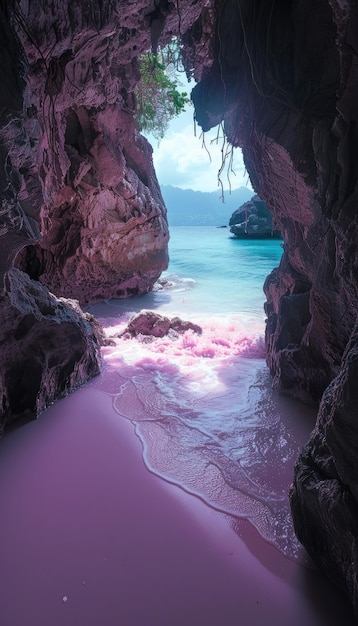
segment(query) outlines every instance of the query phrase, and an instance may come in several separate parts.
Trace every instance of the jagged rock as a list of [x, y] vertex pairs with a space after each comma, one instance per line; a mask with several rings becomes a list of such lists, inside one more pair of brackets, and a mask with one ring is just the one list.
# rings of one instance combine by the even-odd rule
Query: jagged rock
[[358, 333], [354, 332], [348, 345], [340, 372], [323, 394], [316, 426], [308, 443], [304, 448], [296, 464], [294, 482], [290, 495], [291, 506], [297, 535], [313, 559], [330, 578], [349, 595], [358, 614], [358, 584], [357, 575], [358, 547], [357, 543], [358, 497], [358, 426], [356, 417], [358, 409]]
[[0, 381], [0, 434], [6, 426], [19, 417], [35, 417], [57, 398], [70, 392], [92, 377], [99, 373], [101, 332], [97, 322], [82, 312], [77, 302], [54, 298], [39, 282], [32, 280], [21, 271], [13, 269], [8, 272], [5, 281], [5, 286], [0, 303], [1, 324], [0, 329], [1, 360]]
[[230, 230], [237, 238], [281, 238], [281, 232], [273, 227], [272, 214], [264, 201], [260, 199], [258, 195], [254, 195], [250, 200], [238, 208], [232, 215], [229, 222]]
[[152, 311], [143, 310], [134, 316], [120, 336], [127, 338], [135, 337], [141, 335], [156, 337], [163, 337], [171, 332], [178, 335], [190, 330], [198, 334], [202, 333], [201, 327], [189, 321], [182, 320], [178, 317], [170, 318], [157, 314]]
[[[123, 2], [117, 12], [112, 5], [95, 2], [85, 11], [79, 3], [62, 2], [55, 14], [38, 2], [27, 3], [25, 18], [25, 3], [20, 4], [21, 19], [26, 20], [26, 27], [18, 20], [17, 33], [27, 65], [25, 75], [24, 104], [27, 112], [21, 121], [23, 137], [15, 143], [11, 139], [10, 128], [7, 136], [12, 169], [19, 180], [20, 189], [18, 197], [22, 208], [40, 223], [41, 239], [23, 246], [15, 261], [16, 266], [49, 287], [56, 295], [78, 299], [82, 303], [110, 297], [122, 297], [148, 291], [168, 264], [168, 231], [165, 208], [153, 167], [151, 147], [135, 128], [133, 91], [138, 78], [137, 55], [150, 43], [150, 32], [143, 13], [138, 12], [139, 7]], [[54, 18], [58, 28], [47, 27]]]
[[355, 152], [358, 130], [357, 4], [352, 0], [322, 0], [314, 4], [308, 0], [280, 3], [255, 0], [227, 0], [222, 7], [207, 48], [214, 51], [210, 70], [204, 70], [193, 94], [196, 121], [206, 130], [223, 119], [226, 136], [233, 145], [242, 147], [246, 167], [255, 190], [268, 205], [285, 242], [282, 261], [265, 282], [267, 324], [266, 335], [267, 358], [276, 390], [308, 402], [321, 403], [318, 422], [313, 435], [297, 463], [291, 502], [297, 533], [315, 560], [331, 578], [348, 592], [358, 616], [358, 495], [356, 481], [358, 461], [358, 433], [355, 425], [357, 410], [356, 322], [358, 306], [358, 162]]
[[[71, 297], [85, 303], [102, 298], [121, 297], [148, 291], [168, 264], [168, 229], [165, 209], [153, 167], [151, 146], [137, 132], [133, 119], [135, 107], [134, 90], [139, 77], [139, 54], [161, 40], [168, 41], [180, 29], [183, 35], [193, 23], [199, 24], [202, 7], [194, 0], [185, 0], [178, 9], [173, 3], [155, 3], [151, 0], [104, 2], [97, 0], [85, 3], [80, 0], [30, 0], [10, 1], [0, 3], [0, 214], [0, 310], [4, 312], [1, 331], [4, 341], [1, 345], [2, 424], [24, 413], [36, 414], [49, 403], [98, 372], [97, 340], [86, 318], [70, 304], [54, 297]], [[16, 292], [26, 304], [26, 312], [9, 302], [9, 284], [13, 299]], [[40, 313], [47, 297], [51, 313]]]

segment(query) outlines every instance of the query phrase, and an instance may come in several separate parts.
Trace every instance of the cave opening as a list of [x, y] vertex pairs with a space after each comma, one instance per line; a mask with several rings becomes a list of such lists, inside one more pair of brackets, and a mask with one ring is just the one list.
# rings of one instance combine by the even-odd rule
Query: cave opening
[[[357, 387], [357, 158], [357, 62], [356, 28], [358, 12], [353, 0], [286, 1], [208, 0], [155, 1], [155, 9], [123, 2], [107, 2], [105, 10], [76, 0], [55, 9], [36, 2], [0, 2], [1, 26], [7, 46], [0, 46], [0, 71], [4, 84], [0, 114], [1, 152], [1, 258], [5, 275], [0, 296], [2, 367], [0, 374], [1, 426], [18, 413], [38, 412], [67, 392], [76, 389], [98, 373], [103, 353], [106, 364], [103, 375], [48, 412], [61, 418], [38, 422], [39, 431], [58, 434], [69, 415], [75, 427], [60, 446], [57, 437], [41, 446], [46, 455], [40, 472], [33, 457], [15, 487], [25, 488], [17, 502], [24, 505], [15, 519], [9, 518], [17, 472], [0, 472], [9, 482], [10, 506], [3, 506], [4, 536], [8, 543], [4, 597], [13, 603], [16, 588], [32, 609], [38, 597], [32, 567], [38, 556], [35, 549], [28, 570], [19, 567], [36, 531], [55, 532], [59, 555], [41, 553], [50, 594], [35, 606], [71, 609], [85, 561], [77, 550], [82, 524], [92, 523], [85, 552], [95, 546], [93, 571], [102, 575], [107, 545], [95, 543], [107, 539], [107, 520], [115, 532], [124, 519], [114, 505], [112, 477], [128, 479], [128, 465], [117, 467], [118, 453], [108, 454], [123, 416], [133, 424], [149, 473], [176, 485], [225, 515], [237, 532], [251, 525], [251, 549], [264, 559], [278, 549], [276, 575], [302, 564], [302, 549], [294, 538], [287, 495], [289, 486], [296, 533], [318, 565], [350, 596], [357, 610]], [[196, 89], [197, 119], [205, 129], [220, 121], [212, 141], [206, 135], [192, 143], [181, 120], [153, 151], [159, 186], [148, 145], [135, 131], [134, 100], [140, 51], [169, 38], [179, 30], [190, 67], [201, 79]], [[230, 144], [242, 146], [253, 186], [272, 209], [284, 239], [283, 249], [273, 238], [250, 241], [244, 236], [264, 218], [243, 209], [242, 237], [228, 237], [228, 207], [236, 187], [241, 188], [244, 165], [234, 166]], [[319, 611], [310, 601], [310, 622], [298, 614], [281, 613], [281, 597], [277, 603], [276, 623], [326, 623], [351, 622], [343, 601], [327, 590]], [[191, 328], [176, 322], [165, 335], [141, 332], [129, 337], [128, 320], [144, 307], [156, 310], [161, 328], [167, 324], [166, 315], [194, 321]], [[67, 545], [78, 558], [75, 582], [51, 578], [53, 561], [60, 562]], [[75, 507], [85, 496], [87, 517], [71, 527]], [[252, 603], [267, 619], [267, 571], [260, 602]], [[300, 577], [290, 606], [306, 606]], [[117, 554], [113, 590], [123, 579], [122, 555]], [[146, 576], [133, 575], [144, 593], [152, 576], [152, 558]], [[143, 529], [134, 523], [132, 538], [123, 547], [134, 546]], [[320, 406], [315, 429], [316, 408], [296, 404], [283, 395]], [[106, 504], [102, 491], [103, 475], [112, 487]], [[234, 606], [239, 586], [235, 580], [232, 606], [224, 597], [221, 608]], [[45, 476], [44, 491], [36, 500], [40, 477]], [[149, 519], [154, 506], [132, 519]], [[165, 271], [170, 223], [170, 267]], [[104, 329], [100, 332], [89, 312], [96, 314]], [[111, 580], [98, 606], [105, 607]], [[53, 322], [48, 333], [42, 331], [49, 316]], [[86, 436], [94, 423], [93, 445]], [[207, 160], [198, 166], [197, 150]], [[35, 243], [40, 223], [43, 241]], [[66, 508], [70, 516], [57, 525]], [[86, 480], [94, 467], [90, 489]], [[52, 481], [46, 484], [51, 461]], [[189, 609], [182, 624], [193, 618]], [[9, 271], [15, 249], [20, 251]], [[214, 623], [227, 623], [220, 614]], [[218, 144], [218, 163], [212, 149]], [[101, 586], [94, 583], [92, 598]], [[49, 346], [59, 350], [54, 359]], [[91, 501], [102, 504], [92, 511]]]
[[[227, 198], [234, 189], [245, 187], [251, 190], [253, 195], [252, 187], [243, 158], [242, 151], [239, 146], [234, 147], [227, 142], [223, 120], [218, 119], [216, 125], [204, 132], [201, 127], [197, 125], [194, 104], [192, 100], [180, 114], [170, 120], [164, 136], [160, 138], [148, 131], [144, 133], [153, 147], [153, 157], [156, 174], [161, 186], [168, 186], [202, 192], [216, 192], [218, 200], [223, 204], [223, 210]], [[196, 83], [193, 79], [189, 81], [183, 72], [177, 72], [175, 76], [178, 82], [178, 88], [190, 96], [195, 90]]]
[[71, 146], [76, 149], [79, 155], [83, 156], [87, 153], [87, 149], [85, 143], [84, 132], [77, 113], [73, 110], [70, 110], [67, 115], [66, 125], [65, 132], [65, 145]]
[[44, 252], [40, 244], [31, 244], [24, 247], [19, 251], [14, 260], [14, 267], [28, 274], [31, 279], [38, 281], [45, 268]]

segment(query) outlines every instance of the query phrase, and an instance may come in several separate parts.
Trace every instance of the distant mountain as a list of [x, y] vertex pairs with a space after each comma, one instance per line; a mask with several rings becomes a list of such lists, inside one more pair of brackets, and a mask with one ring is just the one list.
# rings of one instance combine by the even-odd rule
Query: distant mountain
[[213, 192], [202, 192], [189, 189], [184, 190], [176, 187], [163, 185], [161, 188], [162, 193], [168, 212], [168, 220], [169, 226], [198, 226], [202, 225], [213, 226], [225, 226], [229, 224], [230, 217], [235, 210], [254, 195], [253, 191], [243, 187], [230, 191], [226, 191], [224, 195], [224, 202], [222, 202], [220, 189]]

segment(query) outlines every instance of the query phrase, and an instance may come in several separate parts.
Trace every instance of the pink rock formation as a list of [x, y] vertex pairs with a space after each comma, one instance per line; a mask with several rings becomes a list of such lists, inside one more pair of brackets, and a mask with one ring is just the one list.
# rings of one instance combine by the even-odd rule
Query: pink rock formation
[[78, 307], [49, 295], [48, 288], [58, 297], [75, 298], [83, 303], [102, 298], [119, 297], [148, 291], [167, 264], [168, 231], [166, 213], [153, 167], [151, 146], [137, 132], [133, 119], [135, 85], [139, 78], [138, 54], [156, 44], [160, 36], [169, 41], [173, 33], [184, 32], [199, 18], [201, 8], [195, 0], [185, 0], [180, 7], [164, 2], [119, 0], [112, 2], [72, 0], [44, 2], [40, 0], [10, 0], [0, 5], [0, 163], [0, 309], [4, 312], [1, 331], [2, 395], [0, 422], [4, 424], [22, 414], [34, 415], [59, 396], [80, 384], [99, 371], [97, 328], [93, 329]]
[[136, 56], [139, 52], [150, 45], [150, 33], [143, 14], [131, 5], [122, 3], [119, 16], [114, 8], [101, 8], [101, 3], [92, 3], [87, 13], [78, 5], [78, 14], [72, 7], [73, 3], [61, 3], [61, 13], [55, 19], [35, 2], [22, 7], [22, 16], [17, 29], [28, 63], [24, 96], [27, 115], [25, 122], [28, 138], [35, 145], [31, 153], [26, 145], [29, 165], [24, 166], [24, 145], [20, 152], [12, 145], [11, 150], [21, 170], [21, 188], [19, 196], [23, 207], [31, 205], [40, 224], [41, 240], [22, 249], [16, 260], [16, 265], [47, 286], [56, 294], [86, 302], [104, 298], [121, 297], [148, 291], [167, 264], [168, 231], [166, 213], [152, 164], [152, 148], [136, 130], [133, 118], [133, 91], [139, 76]]
[[201, 334], [203, 329], [199, 326], [189, 321], [182, 320], [178, 317], [170, 318], [157, 314], [152, 311], [143, 310], [134, 316], [128, 324], [126, 328], [121, 335], [128, 338], [135, 337], [139, 335], [143, 335], [155, 337], [163, 337], [171, 332], [173, 334], [177, 336], [189, 330], [190, 330], [197, 334]]

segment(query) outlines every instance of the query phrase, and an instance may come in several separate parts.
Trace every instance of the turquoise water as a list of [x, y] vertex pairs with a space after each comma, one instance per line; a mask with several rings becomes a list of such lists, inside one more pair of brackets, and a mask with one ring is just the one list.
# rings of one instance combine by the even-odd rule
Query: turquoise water
[[264, 301], [263, 284], [266, 277], [279, 263], [282, 253], [282, 248], [279, 240], [240, 240], [231, 236], [229, 229], [210, 227], [172, 227], [169, 246], [170, 263], [167, 271], [162, 274], [158, 291], [126, 300], [111, 301], [113, 305], [126, 310], [138, 310], [142, 308], [159, 309], [162, 314], [176, 314], [192, 317], [232, 315], [240, 316], [245, 324], [259, 324], [264, 330]]
[[[208, 227], [176, 227], [171, 230], [169, 269], [162, 275], [155, 292], [125, 300], [115, 300], [93, 307], [93, 312], [101, 321], [112, 342], [104, 351], [114, 408], [118, 416], [131, 421], [143, 445], [143, 459], [148, 468], [163, 479], [176, 484], [232, 518], [249, 520], [265, 539], [291, 558], [300, 559], [301, 553], [293, 532], [287, 495], [292, 478], [295, 459], [313, 424], [303, 408], [283, 401], [272, 391], [270, 375], [266, 366], [263, 336], [265, 327], [263, 282], [280, 260], [282, 249], [278, 240], [243, 241], [231, 237], [228, 229]], [[201, 335], [189, 330], [182, 335], [173, 332], [159, 339], [141, 334], [130, 340], [122, 336], [129, 320], [139, 309], [151, 309], [162, 315], [178, 315], [183, 319], [195, 321], [202, 329]]]
[[177, 282], [184, 278], [193, 279], [194, 283], [188, 283], [186, 290], [187, 303], [184, 308], [193, 311], [206, 311], [213, 314], [224, 313], [242, 313], [263, 319], [263, 305], [265, 298], [263, 291], [263, 284], [266, 277], [279, 262], [282, 255], [282, 248], [279, 240], [239, 240], [230, 235], [229, 229], [206, 227], [177, 227], [172, 229], [169, 248], [170, 264], [168, 271], [162, 276]]

